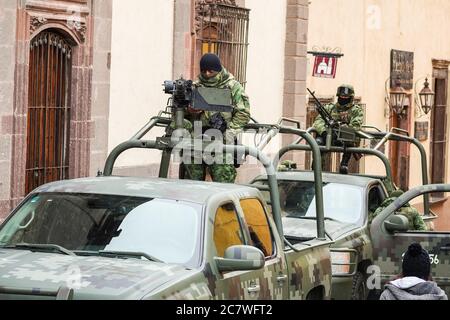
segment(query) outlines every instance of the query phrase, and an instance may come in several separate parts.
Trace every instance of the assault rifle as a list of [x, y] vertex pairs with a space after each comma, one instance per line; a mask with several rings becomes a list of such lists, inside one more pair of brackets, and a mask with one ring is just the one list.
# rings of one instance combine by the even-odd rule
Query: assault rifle
[[312, 91], [308, 88], [307, 90], [315, 102], [317, 111], [324, 121], [326, 125], [327, 129], [327, 138], [326, 145], [328, 148], [332, 145], [340, 145], [345, 146], [357, 143], [357, 132], [351, 127], [346, 123], [335, 120], [318, 99]]

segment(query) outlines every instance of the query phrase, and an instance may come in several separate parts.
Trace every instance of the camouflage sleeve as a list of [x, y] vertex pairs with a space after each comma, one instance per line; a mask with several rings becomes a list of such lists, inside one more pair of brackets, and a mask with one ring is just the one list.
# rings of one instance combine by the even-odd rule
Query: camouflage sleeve
[[356, 130], [360, 130], [364, 120], [364, 114], [363, 110], [359, 105], [355, 105], [352, 110], [352, 115], [351, 117], [350, 124], [348, 124]]
[[[318, 134], [318, 135], [322, 135], [326, 130], [326, 124], [324, 120], [321, 116], [320, 113], [316, 118], [314, 124], [313, 122], [313, 126], [316, 130]], [[326, 105], [325, 108], [327, 111], [331, 113], [331, 108], [332, 110], [333, 105]]]
[[326, 130], [326, 126], [325, 122], [321, 116], [319, 115], [318, 115], [313, 125], [313, 126], [316, 130], [318, 134], [318, 135], [322, 135]]
[[369, 212], [369, 214], [368, 218], [369, 224], [373, 221], [373, 219], [385, 208], [382, 206], [378, 207], [373, 213], [371, 212]]
[[240, 129], [244, 126], [249, 123], [250, 119], [250, 106], [249, 99], [242, 86], [238, 81], [232, 86], [232, 101], [234, 108], [232, 118], [229, 124], [229, 129]]
[[413, 220], [414, 228], [416, 230], [423, 231], [427, 231], [427, 227], [425, 223], [420, 214], [416, 211], [416, 215], [415, 213]]

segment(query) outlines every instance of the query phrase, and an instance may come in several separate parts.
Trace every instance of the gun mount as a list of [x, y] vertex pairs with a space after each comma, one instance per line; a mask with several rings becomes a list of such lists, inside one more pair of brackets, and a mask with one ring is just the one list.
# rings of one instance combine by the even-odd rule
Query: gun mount
[[195, 110], [204, 111], [231, 112], [233, 109], [231, 96], [231, 92], [229, 89], [225, 89], [202, 87], [197, 87], [193, 81], [184, 79], [181, 77], [180, 79], [173, 81], [168, 80], [164, 81], [164, 92], [173, 96], [169, 99], [168, 108], [172, 109], [167, 113], [171, 113], [175, 122], [175, 129], [180, 129], [184, 127], [184, 119], [186, 111], [189, 107]]

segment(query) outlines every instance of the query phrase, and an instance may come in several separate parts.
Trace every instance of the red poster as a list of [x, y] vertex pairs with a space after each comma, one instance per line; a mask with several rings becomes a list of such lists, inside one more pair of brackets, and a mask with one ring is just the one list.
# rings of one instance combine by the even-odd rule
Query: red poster
[[313, 77], [331, 78], [335, 78], [336, 74], [338, 58], [337, 57], [321, 56], [316, 56], [315, 58], [315, 62], [313, 72]]

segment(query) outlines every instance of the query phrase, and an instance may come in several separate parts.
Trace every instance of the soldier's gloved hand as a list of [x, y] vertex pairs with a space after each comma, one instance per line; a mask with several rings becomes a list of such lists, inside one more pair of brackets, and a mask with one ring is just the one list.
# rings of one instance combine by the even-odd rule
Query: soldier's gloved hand
[[330, 122], [330, 127], [333, 128], [337, 128], [341, 125], [339, 121], [333, 120]]
[[316, 141], [319, 146], [324, 146], [326, 143], [327, 133], [325, 132], [321, 134], [316, 137]]
[[220, 113], [216, 113], [212, 115], [209, 121], [209, 124], [210, 128], [218, 130], [222, 132], [223, 133], [226, 131], [227, 127], [227, 123], [223, 117]]

